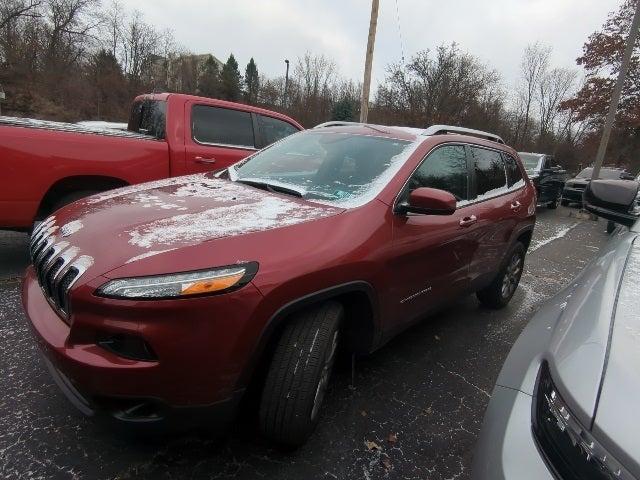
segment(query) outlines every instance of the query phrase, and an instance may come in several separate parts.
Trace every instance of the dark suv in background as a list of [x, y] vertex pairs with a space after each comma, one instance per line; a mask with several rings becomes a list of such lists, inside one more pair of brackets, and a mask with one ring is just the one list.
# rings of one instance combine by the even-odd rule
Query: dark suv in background
[[565, 182], [568, 176], [566, 171], [558, 164], [552, 155], [538, 153], [518, 152], [529, 177], [532, 181], [536, 189], [538, 205], [546, 206], [551, 209], [557, 208], [561, 198]]

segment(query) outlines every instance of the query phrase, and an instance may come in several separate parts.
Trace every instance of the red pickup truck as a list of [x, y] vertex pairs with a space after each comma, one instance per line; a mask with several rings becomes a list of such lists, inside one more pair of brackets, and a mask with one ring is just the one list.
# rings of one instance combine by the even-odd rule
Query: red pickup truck
[[6, 117], [0, 117], [0, 158], [2, 162], [2, 174], [0, 178], [0, 229], [29, 230], [35, 221], [66, 204], [90, 194], [147, 181], [226, 168], [261, 148], [304, 128], [299, 123], [282, 114], [246, 105], [181, 94], [164, 93], [138, 96], [134, 99], [127, 131], [102, 129], [73, 124]]

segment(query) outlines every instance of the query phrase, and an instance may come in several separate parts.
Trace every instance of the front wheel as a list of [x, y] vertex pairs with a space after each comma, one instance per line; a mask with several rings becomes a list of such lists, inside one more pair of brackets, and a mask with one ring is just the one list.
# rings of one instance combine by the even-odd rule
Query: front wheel
[[558, 195], [553, 201], [548, 204], [548, 209], [557, 209], [558, 206], [560, 202], [560, 198]]
[[339, 303], [330, 301], [294, 316], [285, 328], [277, 346], [266, 379], [259, 409], [259, 421], [261, 433], [279, 444], [290, 447], [298, 447], [308, 439], [318, 422], [320, 410], [327, 388], [335, 359], [339, 336], [339, 330], [344, 314], [343, 306]]
[[570, 202], [567, 200], [562, 199], [560, 202], [561, 205], [564, 206], [568, 206]]
[[517, 242], [512, 248], [507, 256], [507, 260], [496, 277], [489, 286], [481, 290], [476, 293], [477, 297], [482, 304], [490, 308], [498, 309], [506, 306], [511, 299], [518, 285], [523, 270], [525, 253], [525, 247], [521, 242]]

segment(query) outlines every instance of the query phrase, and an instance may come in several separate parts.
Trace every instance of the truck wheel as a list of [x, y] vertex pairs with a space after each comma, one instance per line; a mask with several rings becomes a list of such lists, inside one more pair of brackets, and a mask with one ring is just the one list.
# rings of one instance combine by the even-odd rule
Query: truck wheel
[[556, 197], [555, 199], [548, 204], [548, 209], [557, 209], [558, 206], [560, 202], [560, 197]]
[[267, 374], [259, 409], [259, 423], [262, 434], [281, 445], [289, 447], [298, 447], [308, 439], [318, 422], [320, 409], [327, 387], [335, 359], [339, 336], [339, 329], [344, 313], [342, 305], [336, 302], [330, 301], [294, 316], [286, 327], [280, 338]]
[[563, 206], [567, 206], [569, 205], [569, 201], [567, 200], [562, 199], [560, 202], [561, 205]]
[[517, 242], [512, 248], [507, 256], [507, 260], [494, 280], [489, 286], [476, 292], [477, 297], [484, 306], [495, 309], [503, 308], [509, 303], [518, 285], [523, 270], [525, 254], [525, 247], [521, 242]]
[[75, 201], [89, 196], [100, 192], [95, 190], [81, 190], [68, 193], [62, 196], [55, 201], [54, 201], [50, 210], [48, 213], [52, 213], [57, 210]]

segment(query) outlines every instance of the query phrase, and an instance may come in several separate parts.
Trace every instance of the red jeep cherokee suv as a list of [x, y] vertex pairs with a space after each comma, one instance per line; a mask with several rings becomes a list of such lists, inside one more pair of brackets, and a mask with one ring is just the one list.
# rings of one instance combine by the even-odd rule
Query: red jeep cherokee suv
[[489, 308], [506, 306], [518, 284], [535, 220], [535, 194], [516, 152], [491, 133], [436, 125], [426, 130], [334, 122], [292, 135], [221, 172], [166, 179], [90, 196], [58, 211], [33, 232], [30, 248], [33, 262], [23, 283], [23, 303], [54, 379], [75, 405], [87, 414], [101, 413], [127, 423], [163, 424], [179, 418], [181, 426], [193, 411], [199, 423], [229, 418], [251, 381], [260, 381], [259, 423], [262, 433], [277, 442], [294, 446], [303, 443], [316, 425], [338, 344], [356, 353], [370, 352], [444, 303], [473, 291]]

